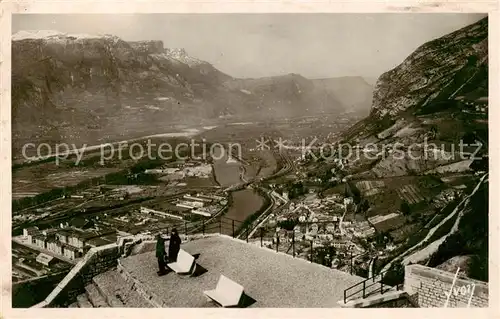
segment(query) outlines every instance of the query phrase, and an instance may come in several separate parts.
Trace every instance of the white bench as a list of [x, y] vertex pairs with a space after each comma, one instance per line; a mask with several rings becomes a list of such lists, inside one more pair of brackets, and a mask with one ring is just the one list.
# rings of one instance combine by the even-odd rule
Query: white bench
[[196, 263], [195, 262], [195, 258], [184, 250], [180, 249], [177, 257], [177, 261], [173, 263], [168, 263], [167, 266], [171, 269], [178, 274], [189, 274], [194, 272], [195, 267]]
[[223, 307], [233, 307], [238, 306], [244, 290], [243, 286], [242, 286], [228, 278], [223, 275], [221, 275], [218, 281], [216, 288], [213, 290], [208, 291], [204, 291], [204, 294], [212, 300], [216, 302]]

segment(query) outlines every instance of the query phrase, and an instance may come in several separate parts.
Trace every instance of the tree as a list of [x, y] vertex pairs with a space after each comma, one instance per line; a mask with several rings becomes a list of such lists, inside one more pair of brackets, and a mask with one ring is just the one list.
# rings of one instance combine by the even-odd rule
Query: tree
[[436, 125], [431, 125], [430, 130], [430, 139], [435, 139], [437, 135], [438, 130]]
[[357, 204], [359, 204], [361, 200], [361, 194], [359, 190], [354, 184], [355, 183], [348, 182], [346, 183], [345, 192], [345, 196], [348, 197], [353, 197], [354, 202]]
[[403, 200], [400, 207], [400, 211], [402, 212], [404, 216], [408, 216], [411, 212], [411, 209], [407, 201]]
[[291, 219], [283, 221], [279, 221], [277, 224], [277, 226], [286, 230], [292, 231], [291, 230], [295, 229], [293, 228], [299, 223], [298, 218], [295, 219]]
[[388, 231], [383, 231], [385, 232], [377, 232], [373, 239], [378, 246], [384, 246], [388, 243], [393, 241], [393, 237], [391, 235]]
[[404, 282], [405, 267], [404, 266], [400, 260], [398, 260], [391, 264], [391, 266], [388, 271], [384, 274], [383, 273], [383, 278], [382, 282], [387, 285], [391, 286], [395, 286]]
[[315, 249], [314, 254], [314, 262], [317, 263], [321, 264], [325, 266], [330, 267], [334, 257], [336, 256], [336, 252], [335, 248], [331, 246], [326, 246], [328, 247], [320, 247]]
[[366, 199], [362, 199], [359, 205], [356, 213], [364, 213], [368, 210], [370, 206], [368, 201]]
[[288, 185], [288, 187], [287, 187], [289, 191], [289, 196], [291, 199], [296, 198], [300, 196], [305, 194], [307, 190], [306, 189], [301, 181]]

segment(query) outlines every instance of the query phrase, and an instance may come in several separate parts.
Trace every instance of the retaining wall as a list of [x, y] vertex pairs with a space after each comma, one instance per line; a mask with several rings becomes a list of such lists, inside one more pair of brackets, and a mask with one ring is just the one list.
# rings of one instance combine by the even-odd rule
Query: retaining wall
[[409, 265], [405, 267], [405, 273], [404, 288], [410, 295], [414, 295], [419, 307], [448, 307], [452, 308], [461, 307], [478, 307], [488, 307], [488, 283], [461, 276], [459, 275], [455, 280], [455, 273], [445, 271], [416, 264], [417, 265]]
[[76, 296], [84, 292], [85, 286], [90, 283], [93, 277], [110, 269], [116, 267], [119, 256], [119, 246], [115, 243], [107, 245], [91, 248], [87, 253], [56, 287], [47, 297], [44, 301], [34, 306], [38, 308], [43, 307], [65, 307], [76, 300]]
[[[43, 301], [33, 306], [37, 308], [50, 307], [65, 307], [75, 301], [78, 295], [85, 292], [85, 286], [91, 282], [93, 277], [116, 267], [118, 263], [118, 259], [123, 255], [135, 254], [138, 249], [139, 253], [148, 250], [154, 249], [154, 245], [150, 243], [152, 236], [138, 236], [133, 236], [121, 237], [114, 243], [98, 247], [91, 248], [86, 254], [57, 285]], [[147, 243], [146, 247], [143, 246]]]

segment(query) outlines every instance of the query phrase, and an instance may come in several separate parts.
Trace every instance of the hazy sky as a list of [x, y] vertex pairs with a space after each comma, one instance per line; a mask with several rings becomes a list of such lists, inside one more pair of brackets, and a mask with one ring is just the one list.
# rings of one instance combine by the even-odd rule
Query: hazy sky
[[419, 46], [428, 41], [475, 22], [486, 15], [482, 14], [419, 14], [204, 14], [81, 15], [43, 15], [39, 14], [13, 15], [12, 33], [22, 30], [55, 30], [68, 33], [113, 34], [125, 40], [163, 40], [165, 48], [185, 48], [189, 55], [211, 63], [220, 70], [234, 77], [257, 77], [296, 73], [311, 78], [357, 75], [374, 78], [396, 66]]

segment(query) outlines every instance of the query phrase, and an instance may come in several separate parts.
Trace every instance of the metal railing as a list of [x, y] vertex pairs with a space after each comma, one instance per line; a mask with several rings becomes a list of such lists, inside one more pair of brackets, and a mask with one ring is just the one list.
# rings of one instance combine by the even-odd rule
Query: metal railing
[[[179, 235], [189, 235], [200, 234], [204, 235], [212, 233], [218, 233], [223, 234], [244, 240], [249, 243], [250, 237], [250, 232], [252, 232], [254, 228], [254, 222], [244, 226], [244, 221], [229, 218], [222, 215], [214, 218], [203, 219], [198, 221], [185, 221], [170, 225], [166, 227], [160, 227], [150, 230], [156, 233], [157, 232], [169, 233], [174, 228], [176, 228]], [[264, 239], [271, 239], [273, 248], [278, 252], [283, 248], [286, 243], [281, 243], [279, 238], [274, 231], [275, 228], [259, 227], [252, 238], [254, 238], [260, 241], [260, 246], [264, 248]], [[295, 236], [295, 232], [291, 231], [291, 240], [288, 248], [283, 251], [293, 257], [297, 257], [297, 242]], [[312, 240], [309, 240], [309, 253], [308, 255], [310, 262], [314, 262], [314, 244]], [[265, 235], [271, 232], [272, 236]]]
[[175, 228], [180, 235], [187, 235], [215, 233], [219, 233], [229, 235], [235, 238], [241, 226], [244, 222], [239, 220], [229, 218], [222, 216], [218, 217], [198, 220], [198, 221], [185, 221], [174, 224], [164, 227], [158, 227], [151, 230], [156, 233], [162, 232], [167, 234]]
[[[220, 215], [215, 217], [206, 218], [196, 221], [185, 221], [170, 225], [167, 227], [160, 227], [152, 231], [170, 232], [175, 227], [180, 235], [187, 235], [218, 233], [226, 235], [249, 242], [251, 238], [260, 243], [260, 248], [265, 246], [278, 252], [282, 252], [290, 255], [295, 258], [297, 257], [306, 259], [313, 263], [322, 264], [321, 258], [314, 258], [319, 256], [317, 250], [322, 247], [315, 247], [313, 240], [297, 240], [295, 231], [289, 230], [284, 242], [283, 238], [276, 234], [276, 226], [272, 227], [259, 226], [254, 232], [255, 225], [259, 223], [259, 219], [246, 225], [244, 221], [233, 219]], [[350, 275], [353, 274], [354, 265], [353, 260], [358, 257], [367, 253], [367, 252], [355, 255], [351, 254], [345, 257], [349, 260]], [[327, 224], [332, 222], [299, 222], [298, 225], [305, 225], [306, 228], [312, 224]], [[272, 243], [264, 245], [264, 239]], [[249, 235], [253, 232], [253, 236]], [[298, 250], [302, 248], [302, 252]]]
[[[362, 281], [352, 286], [351, 286], [344, 290], [344, 303], [346, 303], [348, 298], [352, 297], [361, 292], [362, 294], [362, 298], [364, 299], [369, 296], [375, 294], [379, 294], [377, 293], [383, 294], [390, 289], [395, 287], [383, 283], [384, 277], [390, 270], [387, 270]], [[402, 283], [395, 286], [396, 290], [400, 290], [402, 287]], [[359, 289], [353, 292], [351, 291], [355, 289]], [[376, 288], [369, 289], [373, 287]]]

